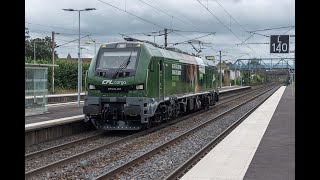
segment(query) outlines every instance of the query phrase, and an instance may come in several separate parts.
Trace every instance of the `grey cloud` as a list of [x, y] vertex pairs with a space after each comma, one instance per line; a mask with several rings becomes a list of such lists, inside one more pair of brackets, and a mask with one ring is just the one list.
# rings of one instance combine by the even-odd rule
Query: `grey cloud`
[[[64, 8], [73, 8], [78, 9], [90, 7], [98, 8], [96, 11], [86, 12], [81, 12], [81, 32], [90, 32], [95, 39], [100, 42], [116, 41], [124, 39], [117, 33], [129, 33], [159, 31], [163, 29], [106, 5], [98, 1], [88, 1], [72, 0], [64, 1], [60, 0], [50, 1], [30, 0], [26, 2], [26, 21], [32, 23], [56, 26], [75, 30], [71, 31], [61, 29], [47, 28], [47, 30], [53, 30], [68, 33], [78, 34], [78, 16], [77, 12], [68, 12], [61, 10]], [[217, 32], [214, 38], [212, 36], [205, 38], [199, 40], [206, 42], [213, 42], [213, 49], [235, 49], [239, 51], [256, 54], [246, 46], [236, 46], [235, 44], [241, 42], [213, 16], [195, 0], [182, 1], [184, 0], [171, 1], [167, 0], [159, 1], [142, 0], [184, 21], [173, 19], [166, 15], [144, 4], [137, 0], [109, 1], [105, 0], [105, 2], [126, 10], [138, 16], [146, 19], [159, 25], [167, 28], [171, 28], [171, 23], [173, 29], [210, 32]], [[294, 25], [294, 0], [289, 0], [278, 1], [274, 0], [258, 0], [254, 1], [250, 0], [226, 0], [218, 2], [247, 30], [250, 30], [284, 26]], [[209, 9], [229, 28], [243, 41], [250, 35], [243, 30], [237, 23], [232, 20], [230, 26], [230, 16], [215, 2], [211, 0], [208, 3]], [[58, 50], [59, 55], [62, 57], [67, 56], [67, 51], [72, 51], [77, 53], [77, 47], [75, 42], [69, 48]], [[187, 39], [174, 33], [170, 33], [168, 39], [169, 43], [183, 41]], [[264, 45], [250, 45], [251, 48], [257, 51], [259, 55], [267, 56], [268, 54], [258, 49], [264, 48], [268, 52], [268, 47]], [[180, 32], [178, 33], [189, 38], [194, 38], [204, 34], [196, 33], [186, 33]], [[269, 39], [254, 35], [254, 39], [251, 39], [247, 42], [264, 42]], [[132, 35], [135, 37], [153, 41], [153, 37], [141, 35]], [[187, 45], [181, 45], [178, 47], [192, 53], [192, 47]], [[260, 32], [269, 35], [273, 33], [284, 33], [286, 29], [276, 31]], [[43, 30], [45, 27], [37, 26], [30, 24], [31, 29]], [[162, 44], [164, 43], [163, 37], [156, 37], [156, 42]], [[93, 47], [88, 46], [87, 54], [93, 55]], [[209, 54], [212, 50], [208, 48], [203, 51]], [[207, 6], [207, 1], [201, 0], [202, 3]], [[294, 34], [294, 29], [287, 33]], [[76, 34], [70, 38], [77, 38]], [[71, 48], [74, 44], [74, 49]], [[61, 36], [62, 39], [66, 38]]]

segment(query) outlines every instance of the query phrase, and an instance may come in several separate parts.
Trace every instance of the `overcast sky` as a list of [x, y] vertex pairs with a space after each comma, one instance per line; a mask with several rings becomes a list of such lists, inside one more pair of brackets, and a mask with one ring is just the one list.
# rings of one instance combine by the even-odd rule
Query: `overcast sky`
[[[92, 39], [96, 40], [98, 49], [102, 43], [118, 41], [123, 41], [123, 36], [118, 33], [132, 35], [128, 35], [135, 38], [148, 40], [163, 45], [164, 43], [164, 36], [146, 36], [152, 32], [163, 32], [163, 28], [178, 30], [173, 32], [168, 35], [168, 46], [172, 46], [172, 43], [176, 43], [185, 41], [202, 36], [201, 41], [207, 43], [202, 51], [201, 55], [215, 55], [217, 59], [218, 51], [222, 50], [223, 60], [235, 60], [238, 58], [246, 58], [293, 57], [294, 53], [284, 54], [270, 54], [270, 44], [251, 44], [254, 43], [269, 43], [270, 38], [262, 35], [295, 35], [295, 27], [290, 28], [290, 26], [295, 26], [295, 0], [198, 0], [155, 0], [37, 0], [29, 0], [25, 2], [25, 26], [29, 28], [31, 38], [42, 38], [46, 36], [51, 37], [52, 31], [59, 33], [55, 37], [56, 45], [61, 45], [78, 38], [78, 29], [79, 21], [78, 12], [72, 12], [61, 10], [68, 8], [77, 9], [94, 8], [98, 9], [94, 11], [81, 12], [81, 36], [92, 34], [88, 37], [81, 39], [82, 57], [92, 57], [94, 54], [94, 44], [84, 44]], [[78, 47], [78, 41], [76, 41], [57, 48], [58, 55], [63, 58], [69, 54], [73, 57], [77, 57]], [[173, 46], [191, 53], [197, 53], [190, 44], [182, 44]], [[262, 29], [277, 28], [280, 27], [289, 27], [265, 31], [258, 31], [253, 35], [245, 31], [253, 31]], [[295, 38], [290, 36], [290, 52], [295, 49]], [[250, 44], [246, 44], [238, 45], [243, 41]], [[206, 36], [208, 32], [216, 33]], [[199, 45], [195, 44], [195, 48], [199, 49]], [[196, 32], [182, 32], [184, 31], [198, 31]], [[146, 20], [146, 21], [139, 19], [138, 16]]]

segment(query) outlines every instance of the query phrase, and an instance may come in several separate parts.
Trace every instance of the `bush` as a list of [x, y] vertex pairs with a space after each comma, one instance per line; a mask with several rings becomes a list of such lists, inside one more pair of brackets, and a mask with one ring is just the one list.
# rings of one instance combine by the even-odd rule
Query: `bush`
[[[60, 66], [58, 67], [56, 67], [55, 70], [55, 86], [59, 87], [63, 89], [77, 89], [78, 79], [78, 63], [74, 61], [65, 61], [59, 60], [55, 63]], [[84, 87], [85, 78], [85, 74], [86, 70], [88, 70], [90, 63], [82, 63], [82, 86]], [[51, 79], [50, 81], [50, 87], [51, 85]], [[50, 68], [51, 70], [53, 69], [51, 68]]]

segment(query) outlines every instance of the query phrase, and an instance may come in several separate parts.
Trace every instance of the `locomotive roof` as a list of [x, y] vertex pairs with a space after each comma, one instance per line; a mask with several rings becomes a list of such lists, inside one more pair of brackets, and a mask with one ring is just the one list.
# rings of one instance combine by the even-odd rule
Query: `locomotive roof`
[[170, 50], [165, 49], [157, 47], [152, 44], [146, 42], [132, 41], [124, 41], [120, 42], [114, 42], [104, 43], [107, 45], [114, 44], [115, 47], [118, 44], [124, 43], [129, 44], [141, 44], [145, 45], [145, 46], [153, 56], [163, 57], [168, 59], [177, 60], [182, 63], [193, 64], [194, 64], [202, 66], [214, 66], [213, 62], [202, 58], [200, 57], [193, 56], [185, 53], [177, 52]]
[[187, 54], [177, 52], [169, 50], [163, 49], [156, 47], [153, 46], [147, 43], [142, 43], [146, 45], [146, 47], [150, 48], [151, 53], [155, 56], [163, 57], [169, 59], [177, 60], [182, 63], [193, 64], [199, 65], [202, 66], [214, 66], [213, 62], [205, 59]]

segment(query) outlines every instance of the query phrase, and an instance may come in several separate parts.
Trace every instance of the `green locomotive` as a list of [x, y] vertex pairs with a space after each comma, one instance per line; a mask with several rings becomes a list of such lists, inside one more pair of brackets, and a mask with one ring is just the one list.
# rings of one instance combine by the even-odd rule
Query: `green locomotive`
[[212, 61], [206, 60], [193, 56], [181, 51], [180, 52], [161, 48], [151, 42], [141, 41], [126, 41], [124, 42], [108, 43], [101, 46], [97, 54], [92, 60], [88, 72], [87, 81], [86, 85], [88, 89], [83, 109], [85, 116], [85, 121], [91, 121], [97, 129], [112, 130], [138, 130], [142, 128], [147, 128], [154, 125], [187, 113], [212, 106], [219, 100], [219, 94], [216, 84], [216, 69]]

